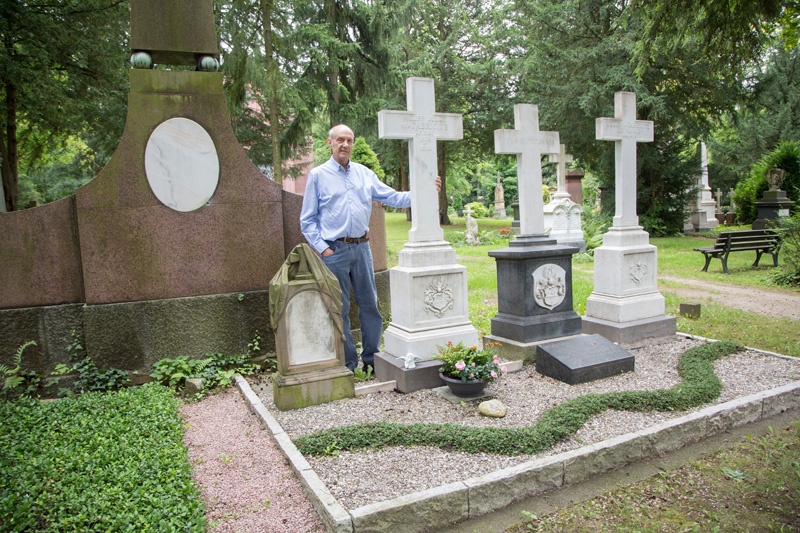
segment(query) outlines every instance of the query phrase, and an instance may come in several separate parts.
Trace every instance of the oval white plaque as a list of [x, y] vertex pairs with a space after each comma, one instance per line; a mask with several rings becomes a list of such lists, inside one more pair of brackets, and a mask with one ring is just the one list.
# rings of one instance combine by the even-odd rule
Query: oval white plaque
[[213, 195], [219, 180], [219, 161], [215, 145], [207, 131], [198, 123], [186, 118], [176, 117], [167, 120], [158, 125], [148, 139], [145, 154], [145, 172], [151, 189], [160, 202], [171, 209], [182, 212], [189, 212], [198, 209], [207, 203]]

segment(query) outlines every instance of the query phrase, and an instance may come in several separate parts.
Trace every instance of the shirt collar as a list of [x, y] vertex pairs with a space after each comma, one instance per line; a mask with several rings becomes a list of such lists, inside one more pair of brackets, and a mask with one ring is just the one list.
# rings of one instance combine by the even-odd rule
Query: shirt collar
[[344, 172], [342, 173], [346, 173], [348, 172], [351, 165], [352, 161], [348, 161], [348, 166], [344, 167], [341, 165], [331, 156], [329, 160], [329, 165], [331, 165], [334, 170]]

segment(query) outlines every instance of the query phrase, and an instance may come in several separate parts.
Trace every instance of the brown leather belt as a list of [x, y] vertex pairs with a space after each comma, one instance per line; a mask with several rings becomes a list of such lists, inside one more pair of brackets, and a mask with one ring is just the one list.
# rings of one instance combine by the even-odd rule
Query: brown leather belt
[[369, 238], [366, 233], [364, 236], [358, 238], [354, 238], [348, 237], [338, 238], [337, 240], [348, 244], [352, 244], [368, 242]]

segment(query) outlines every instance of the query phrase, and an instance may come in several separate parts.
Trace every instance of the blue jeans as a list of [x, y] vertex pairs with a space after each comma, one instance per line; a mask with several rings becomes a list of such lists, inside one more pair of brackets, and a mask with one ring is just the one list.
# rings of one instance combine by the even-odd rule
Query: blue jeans
[[368, 242], [353, 244], [348, 244], [341, 241], [328, 241], [329, 246], [334, 250], [334, 254], [321, 259], [338, 280], [342, 293], [342, 316], [345, 339], [345, 364], [351, 371], [358, 366], [358, 356], [351, 332], [350, 317], [350, 302], [351, 286], [358, 309], [358, 316], [361, 328], [362, 344], [361, 357], [364, 365], [373, 365], [374, 355], [379, 349], [383, 320], [378, 308], [372, 255]]

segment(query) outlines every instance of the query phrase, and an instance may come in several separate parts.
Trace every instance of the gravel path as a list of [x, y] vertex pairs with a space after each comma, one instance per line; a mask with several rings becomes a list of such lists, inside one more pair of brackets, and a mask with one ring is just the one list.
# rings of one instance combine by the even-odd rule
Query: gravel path
[[712, 302], [731, 308], [777, 318], [787, 318], [793, 320], [800, 320], [800, 291], [793, 289], [773, 289], [749, 287], [705, 281], [687, 278], [660, 276], [658, 281], [665, 281], [681, 285], [680, 287], [672, 286], [661, 286], [662, 291], [675, 293], [681, 298], [685, 298], [687, 302], [699, 303]]
[[183, 405], [181, 412], [186, 421], [187, 430], [184, 438], [193, 467], [193, 477], [201, 489], [210, 531], [221, 532], [278, 533], [325, 532], [324, 527], [305, 495], [298, 480], [273, 442], [267, 431], [263, 430], [257, 417], [250, 412], [237, 389], [232, 388], [224, 392], [207, 398], [201, 402]]

